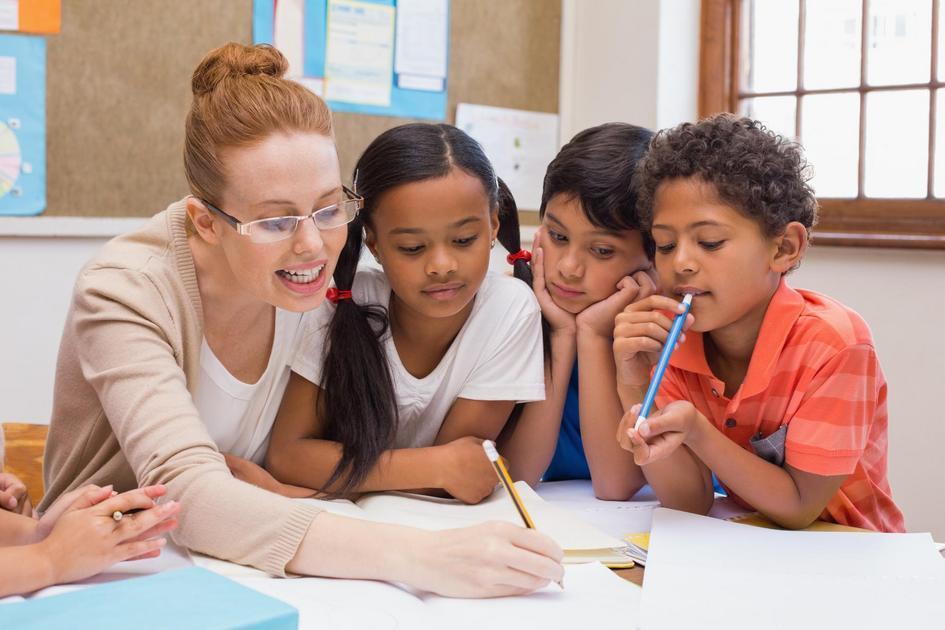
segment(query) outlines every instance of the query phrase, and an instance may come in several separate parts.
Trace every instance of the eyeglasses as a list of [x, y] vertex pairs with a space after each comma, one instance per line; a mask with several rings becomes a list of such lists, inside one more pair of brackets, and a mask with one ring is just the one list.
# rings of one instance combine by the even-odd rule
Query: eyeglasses
[[308, 215], [298, 216], [285, 216], [269, 218], [244, 223], [203, 199], [205, 205], [228, 223], [241, 235], [248, 236], [254, 243], [274, 243], [291, 237], [302, 222], [311, 218], [318, 230], [332, 230], [343, 226], [351, 222], [363, 206], [364, 199], [343, 185], [342, 189], [347, 198], [339, 203], [319, 209]]

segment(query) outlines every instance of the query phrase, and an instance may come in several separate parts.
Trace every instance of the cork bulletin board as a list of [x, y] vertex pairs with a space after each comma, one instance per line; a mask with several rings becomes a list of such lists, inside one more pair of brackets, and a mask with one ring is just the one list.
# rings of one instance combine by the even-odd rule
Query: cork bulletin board
[[[189, 78], [204, 53], [231, 40], [251, 44], [252, 0], [68, 0], [62, 3], [62, 32], [47, 39], [47, 216], [143, 217], [152, 215], [188, 193], [182, 166], [183, 128], [191, 97]], [[554, 113], [558, 111], [558, 94], [561, 0], [451, 0], [450, 49], [447, 120], [452, 123], [458, 101]], [[409, 119], [336, 113], [335, 129], [344, 180], [348, 181], [358, 155], [376, 135]]]

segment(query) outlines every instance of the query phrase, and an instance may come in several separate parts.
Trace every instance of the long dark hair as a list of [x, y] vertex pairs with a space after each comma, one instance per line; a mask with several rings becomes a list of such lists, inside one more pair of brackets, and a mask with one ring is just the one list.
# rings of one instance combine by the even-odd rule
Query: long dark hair
[[[316, 403], [326, 421], [325, 438], [342, 444], [342, 456], [324, 488], [336, 495], [346, 494], [361, 483], [376, 463], [381, 454], [391, 446], [397, 429], [398, 417], [393, 379], [381, 340], [389, 328], [388, 311], [379, 305], [359, 304], [350, 299], [339, 301], [329, 329], [323, 368], [322, 395]], [[497, 209], [500, 223], [497, 240], [510, 252], [520, 251], [520, 232], [517, 209], [511, 193], [498, 177], [478, 142], [454, 126], [443, 124], [414, 123], [396, 127], [381, 134], [368, 146], [356, 165], [354, 179], [355, 191], [365, 199], [360, 215], [348, 226], [348, 236], [333, 275], [338, 290], [351, 290], [361, 253], [364, 227], [372, 227], [372, 218], [382, 194], [400, 185], [447, 176], [456, 167], [481, 181], [491, 208]], [[516, 261], [514, 275], [531, 285], [530, 269], [526, 261]]]

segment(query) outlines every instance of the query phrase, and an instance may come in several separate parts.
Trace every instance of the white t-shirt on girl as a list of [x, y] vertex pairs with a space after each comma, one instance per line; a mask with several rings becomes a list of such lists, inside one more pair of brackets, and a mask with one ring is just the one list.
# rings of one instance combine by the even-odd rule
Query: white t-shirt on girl
[[256, 383], [248, 384], [236, 379], [218, 359], [204, 338], [201, 345], [199, 380], [194, 395], [195, 405], [209, 433], [222, 453], [230, 453], [263, 464], [271, 430], [289, 378], [289, 364], [295, 351], [302, 314], [276, 309], [275, 329], [269, 362], [263, 374]]
[[[408, 372], [401, 361], [389, 332], [381, 339], [389, 362], [396, 395], [399, 420], [393, 447], [400, 448], [432, 446], [449, 409], [457, 398], [524, 402], [544, 399], [543, 356], [540, 309], [531, 289], [519, 279], [489, 272], [476, 295], [471, 313], [439, 364], [425, 378], [416, 378]], [[334, 305], [328, 304], [304, 315], [298, 351], [292, 363], [292, 370], [317, 385], [321, 383], [323, 354], [326, 343], [327, 327], [334, 313]], [[352, 291], [356, 303], [388, 306], [392, 291], [384, 272], [364, 267], [357, 272]]]

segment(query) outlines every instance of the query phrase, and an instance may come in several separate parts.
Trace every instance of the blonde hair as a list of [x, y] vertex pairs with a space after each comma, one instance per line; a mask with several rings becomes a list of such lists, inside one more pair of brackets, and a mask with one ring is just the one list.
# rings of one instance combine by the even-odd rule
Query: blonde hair
[[331, 113], [324, 101], [300, 84], [283, 77], [288, 67], [288, 61], [276, 48], [266, 44], [249, 46], [231, 42], [208, 53], [195, 69], [192, 79], [193, 102], [186, 121], [184, 152], [184, 168], [191, 192], [196, 197], [218, 203], [225, 183], [224, 170], [219, 157], [222, 149], [252, 145], [277, 132], [312, 132], [331, 137], [333, 133]]

